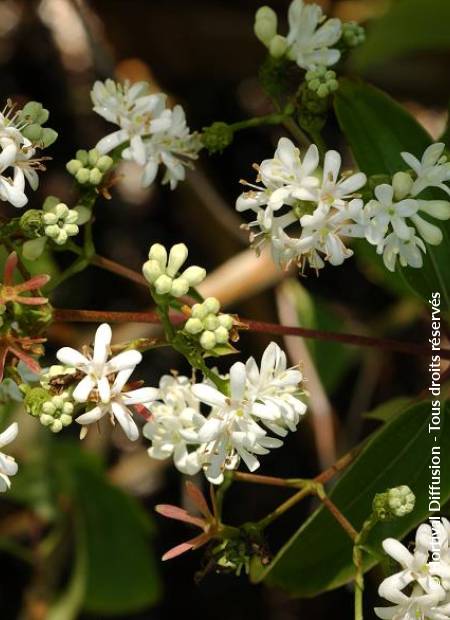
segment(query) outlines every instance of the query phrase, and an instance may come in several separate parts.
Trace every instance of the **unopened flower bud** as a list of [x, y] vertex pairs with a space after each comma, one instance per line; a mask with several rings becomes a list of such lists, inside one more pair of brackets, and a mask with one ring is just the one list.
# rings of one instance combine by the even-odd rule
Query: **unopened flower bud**
[[269, 6], [263, 6], [258, 9], [255, 15], [254, 30], [256, 36], [262, 43], [268, 47], [271, 41], [277, 32], [277, 15]]
[[278, 59], [284, 56], [288, 47], [288, 43], [286, 37], [277, 34], [271, 39], [269, 46], [269, 53], [273, 58]]
[[226, 123], [217, 121], [208, 127], [203, 128], [201, 139], [209, 153], [220, 153], [233, 142], [234, 132], [231, 126]]
[[219, 324], [224, 327], [228, 331], [233, 327], [234, 321], [232, 316], [227, 314], [222, 314], [218, 316]]
[[416, 499], [414, 494], [408, 486], [405, 485], [393, 488], [388, 491], [388, 504], [393, 514], [397, 517], [402, 517], [412, 512], [415, 506]]
[[66, 168], [69, 173], [75, 176], [78, 171], [83, 167], [83, 165], [81, 161], [77, 159], [73, 159], [66, 163]]
[[438, 245], [442, 242], [443, 238], [443, 234], [440, 228], [435, 225], [428, 222], [422, 218], [418, 215], [412, 215], [411, 219], [418, 231], [420, 235], [424, 240], [427, 243], [431, 245]]
[[161, 295], [167, 294], [171, 290], [173, 281], [169, 276], [163, 274], [158, 277], [154, 284], [156, 292]]
[[202, 347], [206, 350], [210, 350], [214, 348], [216, 345], [216, 338], [213, 332], [208, 330], [207, 330], [202, 333], [202, 334], [200, 338], [200, 343]]
[[76, 152], [76, 159], [80, 161], [84, 167], [88, 165], [88, 153], [86, 150], [82, 149], [81, 149]]
[[208, 311], [204, 304], [194, 304], [191, 309], [192, 317], [197, 318], [202, 320], [207, 316], [208, 312]]
[[90, 171], [89, 176], [89, 182], [93, 185], [98, 185], [101, 183], [103, 176], [99, 169], [98, 168], [94, 168]]
[[96, 164], [96, 167], [103, 173], [105, 173], [110, 170], [113, 164], [113, 160], [110, 156], [106, 155], [102, 155], [98, 160]]
[[[60, 421], [63, 427], [70, 425], [72, 421], [72, 416], [68, 414], [63, 413], [60, 418]], [[65, 404], [69, 404], [71, 403], [67, 403]]]
[[57, 433], [61, 431], [63, 427], [63, 425], [60, 419], [54, 419], [51, 425], [50, 426], [50, 430], [55, 433]]
[[86, 184], [89, 180], [90, 174], [90, 170], [84, 167], [79, 169], [77, 173], [75, 175], [76, 180], [81, 184]]
[[99, 153], [95, 148], [88, 151], [88, 162], [91, 167], [95, 167], [99, 158]]
[[189, 281], [183, 276], [177, 278], [173, 280], [170, 292], [175, 297], [180, 297], [187, 294], [189, 290]]
[[157, 260], [153, 259], [145, 262], [142, 269], [145, 278], [151, 285], [161, 276], [162, 272], [160, 264]]
[[187, 280], [190, 286], [196, 286], [202, 282], [206, 276], [206, 270], [198, 266], [192, 266], [188, 268], [183, 272], [183, 278]]
[[228, 342], [229, 338], [229, 334], [228, 330], [224, 327], [222, 326], [218, 326], [214, 331], [215, 338], [218, 344], [224, 344]]
[[204, 328], [201, 320], [197, 318], [191, 318], [193, 317], [189, 318], [184, 327], [185, 331], [193, 335], [197, 334], [203, 331]]
[[150, 260], [151, 259], [157, 260], [163, 270], [165, 269], [167, 262], [167, 252], [165, 248], [162, 244], [154, 243], [150, 248], [148, 256]]
[[30, 209], [24, 213], [20, 218], [19, 223], [20, 228], [24, 232], [26, 236], [30, 237], [34, 237], [42, 235], [42, 214], [40, 210], [34, 209]]
[[203, 304], [204, 306], [209, 313], [216, 314], [219, 312], [220, 308], [220, 303], [218, 299], [214, 297], [210, 297], [204, 300]]
[[400, 201], [407, 197], [410, 193], [413, 185], [413, 180], [410, 174], [401, 171], [394, 174], [392, 181], [392, 186], [394, 190], [394, 195], [396, 199]]
[[207, 330], [209, 330], [213, 331], [219, 327], [219, 321], [216, 315], [212, 314], [209, 314], [204, 320], [204, 325]]
[[365, 32], [364, 28], [354, 21], [350, 21], [342, 23], [342, 40], [348, 47], [352, 48], [362, 44], [365, 40]]
[[42, 425], [45, 426], [49, 426], [53, 423], [54, 419], [52, 416], [52, 415], [47, 414], [43, 413], [45, 414], [40, 415], [39, 419]]
[[170, 277], [174, 277], [178, 272], [186, 260], [188, 255], [188, 251], [187, 247], [184, 243], [180, 243], [173, 246], [172, 247], [169, 253], [168, 261], [167, 265], [166, 272]]
[[446, 220], [450, 219], [450, 202], [443, 200], [418, 200], [419, 210], [424, 212], [432, 216], [437, 219], [442, 220]]

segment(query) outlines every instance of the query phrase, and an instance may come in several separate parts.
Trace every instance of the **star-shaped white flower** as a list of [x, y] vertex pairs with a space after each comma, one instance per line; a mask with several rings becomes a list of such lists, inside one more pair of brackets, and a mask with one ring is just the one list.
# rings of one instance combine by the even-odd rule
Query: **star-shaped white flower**
[[[113, 425], [115, 420], [118, 422], [128, 439], [135, 442], [139, 437], [139, 429], [134, 421], [130, 407], [134, 405], [145, 405], [155, 400], [158, 396], [159, 391], [155, 388], [144, 387], [123, 392], [123, 389], [134, 369], [134, 367], [125, 370], [121, 370], [117, 375], [110, 389], [108, 400], [99, 403], [91, 409], [75, 419], [80, 425], [89, 425], [98, 421], [109, 412]], [[82, 438], [86, 434], [82, 432]]]
[[445, 147], [445, 143], [434, 143], [425, 150], [420, 160], [410, 153], [406, 152], [400, 153], [403, 159], [413, 170], [416, 173], [417, 177], [412, 186], [411, 195], [416, 196], [421, 192], [428, 187], [438, 187], [450, 195], [450, 188], [444, 183], [450, 180], [450, 163], [443, 154]]
[[[15, 475], [18, 470], [18, 466], [14, 458], [1, 452], [0, 453], [0, 492], [4, 492], [10, 488], [11, 484], [9, 477]], [[14, 422], [4, 431], [0, 435], [0, 449], [12, 442], [16, 437], [18, 433], [18, 425]]]
[[85, 355], [70, 347], [64, 347], [57, 352], [57, 358], [64, 365], [76, 368], [86, 376], [79, 382], [73, 393], [73, 399], [78, 402], [86, 402], [93, 390], [97, 390], [101, 403], [109, 403], [111, 396], [110, 376], [114, 374], [133, 370], [142, 359], [142, 355], [137, 350], [130, 350], [124, 351], [109, 359], [112, 334], [110, 326], [104, 322], [97, 330], [95, 335], [93, 351], [88, 351]]
[[405, 218], [413, 216], [417, 213], [419, 206], [418, 201], [412, 198], [406, 198], [397, 202], [394, 197], [394, 188], [390, 185], [386, 184], [382, 184], [375, 187], [374, 193], [377, 200], [371, 200], [366, 206], [366, 210], [369, 221], [366, 232], [366, 237], [369, 242], [375, 245], [379, 244], [385, 237], [390, 225], [398, 239], [407, 240], [410, 236], [409, 227]]

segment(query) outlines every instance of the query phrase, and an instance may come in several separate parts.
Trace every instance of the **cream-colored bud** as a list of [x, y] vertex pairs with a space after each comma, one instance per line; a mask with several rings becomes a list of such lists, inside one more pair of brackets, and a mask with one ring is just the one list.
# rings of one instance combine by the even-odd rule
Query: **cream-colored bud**
[[48, 401], [44, 403], [43, 402], [42, 409], [43, 413], [46, 414], [52, 415], [54, 414], [56, 410], [56, 406], [53, 402], [49, 401]]
[[156, 259], [152, 259], [145, 262], [142, 269], [144, 277], [148, 282], [152, 284], [162, 275], [162, 271], [160, 263]]
[[44, 426], [48, 426], [52, 424], [54, 420], [53, 416], [45, 413], [40, 416], [40, 421]]
[[148, 255], [149, 259], [153, 259], [157, 261], [160, 265], [163, 271], [165, 270], [167, 262], [167, 252], [164, 246], [161, 244], [156, 243], [151, 246]]
[[187, 294], [189, 290], [189, 283], [184, 276], [174, 279], [171, 288], [171, 294], [175, 297], [180, 297]]
[[226, 314], [222, 314], [218, 316], [219, 324], [229, 331], [233, 326], [234, 322], [233, 317], [230, 315]]
[[222, 344], [224, 344], [228, 342], [229, 338], [229, 334], [228, 330], [224, 327], [220, 326], [216, 329], [215, 329], [214, 333], [217, 343]]
[[269, 6], [264, 6], [259, 8], [255, 15], [254, 30], [256, 36], [264, 45], [269, 46], [270, 42], [277, 33], [277, 15]]
[[204, 327], [202, 321], [198, 318], [191, 318], [193, 317], [189, 318], [184, 327], [185, 331], [189, 333], [194, 335], [199, 333], [203, 331]]
[[218, 319], [216, 315], [212, 314], [209, 314], [204, 320], [204, 325], [207, 330], [209, 330], [213, 331], [218, 328], [220, 324]]
[[71, 415], [66, 414], [62, 414], [60, 418], [60, 419], [62, 426], [67, 426], [71, 424], [72, 420], [72, 419]]
[[405, 172], [401, 171], [394, 174], [392, 181], [392, 186], [394, 190], [394, 195], [397, 200], [401, 200], [405, 198], [410, 194], [413, 184], [413, 180], [411, 176]]
[[207, 308], [202, 304], [198, 303], [193, 305], [191, 311], [192, 317], [197, 318], [202, 320], [207, 316], [208, 312]]
[[53, 422], [50, 426], [51, 431], [55, 433], [57, 433], [61, 431], [63, 427], [63, 425], [60, 419], [57, 419], [53, 421]]
[[211, 331], [208, 330], [203, 332], [200, 338], [200, 343], [202, 347], [206, 350], [210, 350], [214, 348], [216, 345], [216, 339], [215, 334]]
[[288, 47], [288, 43], [286, 38], [280, 35], [276, 35], [270, 42], [269, 46], [269, 50], [270, 54], [273, 58], [281, 58], [286, 52]]
[[158, 277], [154, 284], [157, 293], [161, 295], [169, 293], [172, 287], [173, 282], [171, 278], [164, 274], [162, 274], [162, 275]]
[[439, 220], [445, 220], [450, 219], [450, 202], [443, 200], [432, 200], [428, 201], [424, 200], [418, 200], [419, 210], [424, 212]]
[[219, 312], [220, 308], [220, 303], [218, 299], [214, 297], [208, 297], [203, 303], [203, 304], [209, 313], [216, 314]]
[[428, 222], [422, 218], [418, 215], [413, 215], [411, 219], [417, 229], [419, 234], [425, 241], [431, 245], [438, 245], [442, 242], [443, 234], [441, 230], [436, 226]]
[[192, 266], [183, 271], [182, 277], [187, 280], [190, 286], [196, 286], [202, 282], [206, 276], [206, 270], [198, 266]]
[[188, 254], [188, 250], [186, 244], [180, 243], [173, 246], [170, 251], [166, 271], [167, 275], [174, 278], [186, 260]]

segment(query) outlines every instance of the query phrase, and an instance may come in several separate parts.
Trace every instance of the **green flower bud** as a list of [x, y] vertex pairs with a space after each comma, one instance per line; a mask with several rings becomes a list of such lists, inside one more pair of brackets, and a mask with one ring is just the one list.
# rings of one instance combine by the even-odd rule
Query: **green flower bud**
[[79, 149], [76, 153], [76, 159], [77, 159], [81, 162], [83, 166], [87, 166], [88, 164], [88, 153], [87, 151], [83, 149]]
[[211, 331], [207, 330], [202, 333], [202, 334], [200, 338], [200, 343], [202, 347], [206, 350], [210, 350], [214, 348], [216, 345], [216, 339], [215, 334]]
[[231, 126], [224, 122], [214, 122], [211, 126], [203, 128], [201, 139], [203, 144], [210, 154], [223, 152], [222, 151], [226, 148], [233, 142], [234, 132]]
[[41, 414], [39, 418], [42, 425], [45, 426], [49, 426], [53, 424], [54, 418], [53, 419], [52, 415], [46, 414]]
[[66, 168], [69, 173], [75, 176], [78, 171], [83, 167], [83, 165], [81, 161], [77, 159], [73, 159], [66, 163]]
[[21, 229], [27, 237], [38, 237], [42, 235], [42, 215], [40, 211], [36, 209], [31, 209], [22, 214], [19, 221], [19, 225]]
[[356, 22], [354, 21], [350, 21], [342, 23], [342, 41], [347, 47], [352, 48], [361, 45], [365, 40], [365, 29]]
[[189, 318], [184, 327], [185, 331], [193, 335], [197, 334], [203, 331], [204, 328], [201, 320], [197, 318], [191, 318], [193, 317]]
[[[63, 427], [69, 426], [72, 422], [72, 416], [68, 414], [65, 414], [63, 413], [60, 418], [60, 421]], [[71, 403], [67, 403], [65, 404], [69, 404]]]
[[206, 308], [204, 304], [194, 304], [192, 307], [191, 311], [192, 317], [202, 320], [206, 317], [208, 313], [208, 309]]
[[164, 271], [167, 263], [167, 252], [165, 248], [162, 244], [156, 243], [150, 247], [148, 258], [153, 259], [159, 262], [161, 267]]
[[397, 518], [403, 517], [413, 511], [415, 504], [415, 495], [408, 486], [405, 485], [393, 488], [385, 492], [376, 495], [373, 502], [373, 512], [380, 521], [388, 521]]
[[269, 6], [264, 6], [259, 8], [255, 15], [254, 30], [256, 36], [264, 45], [268, 46], [277, 32], [277, 15]]
[[52, 401], [53, 400], [50, 400], [42, 404], [42, 412], [49, 415], [53, 415], [56, 411], [57, 407], [56, 406]]
[[81, 184], [86, 184], [89, 180], [90, 174], [90, 170], [84, 167], [79, 169], [75, 176], [76, 180]]
[[24, 404], [26, 412], [35, 417], [40, 415], [44, 404], [51, 399], [51, 396], [47, 390], [42, 387], [35, 387], [27, 390], [25, 394], [24, 400]]
[[99, 158], [100, 154], [95, 148], [88, 151], [88, 163], [90, 167], [95, 167]]
[[284, 56], [286, 52], [288, 47], [288, 43], [286, 37], [280, 35], [276, 35], [270, 42], [269, 47], [269, 52], [272, 57], [276, 59], [280, 58]]
[[223, 326], [219, 326], [214, 332], [215, 338], [218, 344], [224, 344], [228, 342], [229, 338], [229, 334], [228, 330], [224, 327]]
[[57, 433], [61, 431], [63, 427], [63, 425], [60, 419], [55, 419], [50, 426], [51, 431], [55, 433]]
[[97, 168], [103, 173], [105, 173], [110, 170], [113, 165], [113, 160], [110, 156], [106, 155], [102, 155], [98, 160], [96, 164]]
[[218, 319], [216, 315], [212, 314], [210, 314], [204, 319], [203, 323], [206, 329], [212, 331], [213, 331], [218, 328], [220, 324]]
[[98, 168], [94, 168], [90, 171], [89, 178], [89, 182], [93, 185], [98, 185], [101, 183], [103, 176], [99, 169]]

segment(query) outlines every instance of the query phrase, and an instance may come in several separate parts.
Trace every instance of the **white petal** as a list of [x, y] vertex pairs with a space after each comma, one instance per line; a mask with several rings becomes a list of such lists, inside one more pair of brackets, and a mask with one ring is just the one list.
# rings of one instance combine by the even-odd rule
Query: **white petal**
[[77, 402], [86, 402], [92, 390], [95, 386], [95, 382], [91, 378], [89, 375], [86, 375], [78, 384], [73, 393], [73, 399]]
[[150, 387], [144, 387], [124, 393], [123, 395], [126, 400], [127, 405], [142, 403], [143, 404], [152, 402], [159, 398], [160, 393], [159, 389]]
[[134, 367], [142, 361], [142, 354], [135, 350], [128, 350], [120, 353], [116, 356], [109, 360], [107, 364], [107, 373], [115, 372], [129, 368]]
[[207, 443], [217, 438], [221, 431], [223, 426], [223, 422], [217, 418], [209, 418], [200, 430], [198, 435], [200, 443]]
[[128, 132], [122, 129], [108, 135], [103, 138], [97, 143], [96, 148], [102, 155], [108, 153], [115, 148], [128, 140], [129, 138]]
[[103, 403], [109, 403], [111, 396], [111, 389], [109, 381], [107, 377], [103, 377], [98, 380], [97, 386], [100, 398]]
[[130, 441], [136, 441], [139, 437], [139, 431], [137, 426], [132, 417], [131, 413], [125, 406], [121, 404], [116, 401], [112, 401], [111, 406], [112, 412], [122, 428], [124, 432]]
[[223, 407], [226, 405], [226, 399], [225, 395], [221, 393], [218, 389], [206, 384], [196, 384], [192, 386], [192, 391], [195, 396], [201, 401], [212, 406]]
[[84, 366], [90, 363], [88, 359], [78, 351], [72, 348], [68, 347], [60, 348], [56, 354], [57, 359], [63, 364], [74, 367]]
[[76, 422], [83, 425], [90, 424], [96, 422], [102, 418], [105, 414], [107, 412], [107, 408], [101, 406], [97, 406], [92, 409], [76, 418]]
[[246, 376], [245, 365], [241, 362], [235, 362], [230, 369], [230, 387], [231, 397], [233, 401], [241, 401], [244, 395], [246, 380]]
[[18, 431], [18, 423], [14, 422], [4, 431], [0, 434], [0, 447], [2, 447], [10, 443], [17, 437]]
[[0, 471], [7, 476], [11, 476], [16, 474], [18, 470], [18, 465], [13, 457], [4, 454], [0, 452]]

